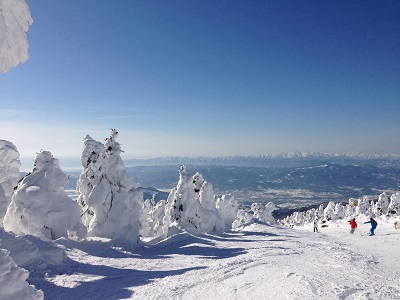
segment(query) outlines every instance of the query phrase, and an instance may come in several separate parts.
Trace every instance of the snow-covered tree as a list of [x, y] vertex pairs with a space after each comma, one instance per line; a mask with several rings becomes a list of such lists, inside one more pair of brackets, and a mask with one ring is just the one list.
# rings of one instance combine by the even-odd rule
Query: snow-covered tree
[[139, 233], [141, 237], [152, 237], [154, 234], [153, 230], [154, 226], [154, 221], [151, 216], [151, 212], [153, 208], [153, 205], [149, 199], [146, 199], [142, 205], [141, 217], [140, 222], [140, 228]]
[[20, 177], [20, 168], [19, 153], [17, 149], [13, 143], [4, 140], [0, 140], [0, 226], [2, 226], [3, 219], [9, 204], [11, 201], [11, 197], [14, 192], [14, 188], [17, 184]]
[[164, 220], [166, 207], [166, 200], [161, 200], [154, 204], [154, 199], [151, 200], [147, 199], [142, 206], [142, 217], [140, 221], [140, 237], [157, 237], [161, 235], [168, 230], [168, 226], [164, 224]]
[[388, 208], [388, 214], [393, 216], [397, 215], [398, 217], [400, 214], [400, 193], [394, 193], [396, 194], [392, 194], [392, 195], [390, 198], [390, 202]]
[[252, 203], [250, 208], [253, 212], [255, 218], [263, 222], [271, 225], [276, 223], [276, 221], [272, 214], [272, 211], [275, 210], [275, 205], [271, 202], [270, 202], [265, 205], [264, 205], [260, 203]]
[[305, 222], [309, 223], [314, 222], [314, 220], [318, 219], [318, 218], [315, 208], [313, 208], [305, 212], [305, 217], [304, 215]]
[[216, 207], [216, 198], [213, 189], [212, 184], [207, 182], [208, 181], [203, 181], [200, 190], [199, 194], [200, 208], [199, 212], [200, 218], [200, 226], [202, 232], [221, 232], [225, 230], [224, 224], [220, 216], [220, 214]]
[[291, 217], [291, 218], [293, 222], [290, 222], [293, 224], [297, 226], [302, 226], [304, 223], [304, 213], [302, 212], [294, 212]]
[[181, 165], [179, 169], [179, 181], [176, 187], [172, 189], [168, 197], [165, 218], [167, 219], [164, 223], [169, 223], [169, 227], [175, 227], [193, 233], [197, 233], [201, 232], [200, 221], [200, 216], [199, 212], [200, 208], [200, 202], [198, 193], [200, 192], [200, 188], [189, 174], [187, 174], [186, 167], [187, 166]]
[[239, 211], [238, 204], [236, 200], [232, 194], [226, 194], [219, 197], [217, 198], [216, 205], [217, 208], [221, 217], [222, 222], [224, 227], [224, 230], [228, 230], [232, 228], [232, 226], [233, 222], [237, 219], [238, 211]]
[[373, 209], [373, 213], [377, 216], [385, 215], [387, 214], [390, 201], [390, 200], [386, 193], [384, 192], [380, 194], [378, 200], [374, 206]]
[[20, 299], [29, 300], [36, 300], [43, 299], [44, 295], [42, 291], [36, 289], [33, 285], [29, 285], [26, 280], [30, 273], [26, 270], [18, 267], [10, 256], [8, 251], [0, 248], [0, 300]]
[[43, 239], [56, 239], [62, 237], [67, 237], [76, 236], [83, 239], [86, 235], [86, 228], [82, 223], [80, 218], [81, 212], [80, 208], [77, 202], [68, 197], [64, 189], [68, 182], [69, 178], [61, 169], [58, 160], [48, 151], [43, 151], [36, 156], [33, 171], [23, 178], [19, 183], [4, 218], [4, 229], [19, 234], [27, 234], [36, 236]]
[[152, 230], [153, 236], [159, 236], [163, 234], [163, 233], [167, 231], [167, 226], [170, 224], [164, 224], [166, 210], [166, 206], [167, 204], [166, 200], [162, 200], [157, 202], [157, 203], [153, 208], [150, 213], [150, 217], [152, 221]]
[[13, 67], [28, 60], [28, 43], [26, 33], [29, 27], [32, 23], [29, 7], [24, 0], [1, 0], [0, 3], [0, 72], [4, 73], [8, 71], [10, 67]]
[[139, 242], [139, 221], [141, 217], [141, 208], [143, 201], [143, 193], [137, 189], [137, 186], [128, 175], [126, 169], [120, 156], [122, 151], [120, 145], [116, 140], [118, 134], [118, 130], [112, 129], [109, 137], [105, 139], [104, 145], [87, 135], [84, 140], [84, 147], [81, 158], [83, 169], [78, 182], [78, 190], [80, 194], [77, 201], [82, 205], [84, 223], [88, 228], [88, 235], [109, 238], [113, 240], [117, 240], [135, 243]]
[[232, 228], [235, 229], [242, 225], [243, 225], [250, 223], [253, 219], [254, 221], [253, 214], [243, 209], [239, 209], [237, 213], [237, 217], [235, 221], [232, 224]]
[[316, 211], [316, 217], [319, 219], [323, 219], [324, 217], [324, 205], [322, 204], [321, 203]]
[[371, 211], [370, 203], [371, 201], [368, 196], [364, 196], [363, 198], [358, 199], [358, 203], [356, 209], [356, 215], [364, 214], [368, 215]]
[[328, 221], [332, 220], [336, 220], [335, 209], [335, 203], [331, 201], [330, 201], [327, 205], [324, 210], [324, 220]]
[[353, 217], [356, 213], [356, 208], [358, 205], [358, 200], [354, 198], [351, 198], [347, 201], [349, 201], [348, 205], [346, 207], [346, 213], [345, 211], [346, 217]]
[[344, 219], [345, 217], [345, 207], [341, 204], [343, 203], [336, 203], [334, 209], [334, 214], [336, 215], [336, 219]]

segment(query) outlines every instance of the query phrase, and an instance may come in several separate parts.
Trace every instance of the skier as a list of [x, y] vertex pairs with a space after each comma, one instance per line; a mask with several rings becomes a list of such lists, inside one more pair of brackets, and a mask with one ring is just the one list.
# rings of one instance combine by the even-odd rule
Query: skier
[[350, 233], [352, 234], [354, 233], [356, 228], [357, 228], [357, 224], [355, 220], [355, 218], [353, 218], [353, 219], [349, 221], [349, 223], [351, 227]]
[[378, 224], [377, 223], [373, 218], [370, 218], [370, 221], [365, 222], [365, 224], [367, 223], [371, 223], [370, 236], [373, 236], [374, 234], [374, 232]]
[[318, 227], [317, 220], [314, 220], [314, 232], [318, 232]]

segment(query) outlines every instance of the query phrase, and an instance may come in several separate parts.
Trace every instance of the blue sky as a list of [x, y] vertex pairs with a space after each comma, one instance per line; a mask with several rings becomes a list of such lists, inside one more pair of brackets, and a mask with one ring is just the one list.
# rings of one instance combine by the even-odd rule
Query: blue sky
[[112, 128], [118, 128], [125, 158], [145, 158], [163, 156], [212, 156], [266, 154], [295, 151], [400, 153], [400, 1], [167, 1], [27, 0], [34, 21], [28, 32], [30, 59], [0, 77], [0, 138], [9, 140], [16, 145], [22, 157], [30, 157], [42, 149], [51, 151], [62, 162], [63, 157], [80, 157], [83, 137], [87, 134], [98, 140], [104, 139]]

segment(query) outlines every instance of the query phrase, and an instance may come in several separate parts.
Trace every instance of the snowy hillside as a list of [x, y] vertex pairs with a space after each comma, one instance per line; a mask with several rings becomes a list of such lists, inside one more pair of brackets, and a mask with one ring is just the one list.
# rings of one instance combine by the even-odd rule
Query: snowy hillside
[[[359, 219], [359, 228], [354, 235], [350, 235], [348, 221], [338, 221], [325, 228], [319, 228], [320, 233], [313, 233], [311, 226], [294, 228], [274, 227], [257, 223], [220, 235], [207, 234], [193, 235], [186, 233], [178, 234], [151, 246], [142, 245], [135, 248], [114, 247], [107, 239], [92, 238], [86, 241], [76, 242], [62, 238], [54, 242], [66, 251], [67, 256], [62, 265], [54, 266], [50, 265], [31, 274], [30, 282], [44, 291], [45, 299], [312, 299], [400, 299], [400, 231], [388, 224], [379, 224], [375, 237], [368, 237], [369, 224], [360, 224], [366, 219]], [[58, 257], [56, 250], [42, 244], [41, 248], [50, 256]], [[20, 246], [16, 251], [23, 252], [27, 250]]]

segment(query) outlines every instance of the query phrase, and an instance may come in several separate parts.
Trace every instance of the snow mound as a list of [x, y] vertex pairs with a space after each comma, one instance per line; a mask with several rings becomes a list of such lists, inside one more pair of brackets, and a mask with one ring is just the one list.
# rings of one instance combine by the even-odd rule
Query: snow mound
[[34, 286], [28, 284], [26, 281], [29, 275], [28, 271], [18, 267], [10, 256], [8, 251], [0, 248], [0, 292], [1, 290], [0, 298], [1, 300], [18, 299], [22, 299], [26, 300], [31, 299], [43, 299], [44, 295], [42, 291], [38, 291]]

